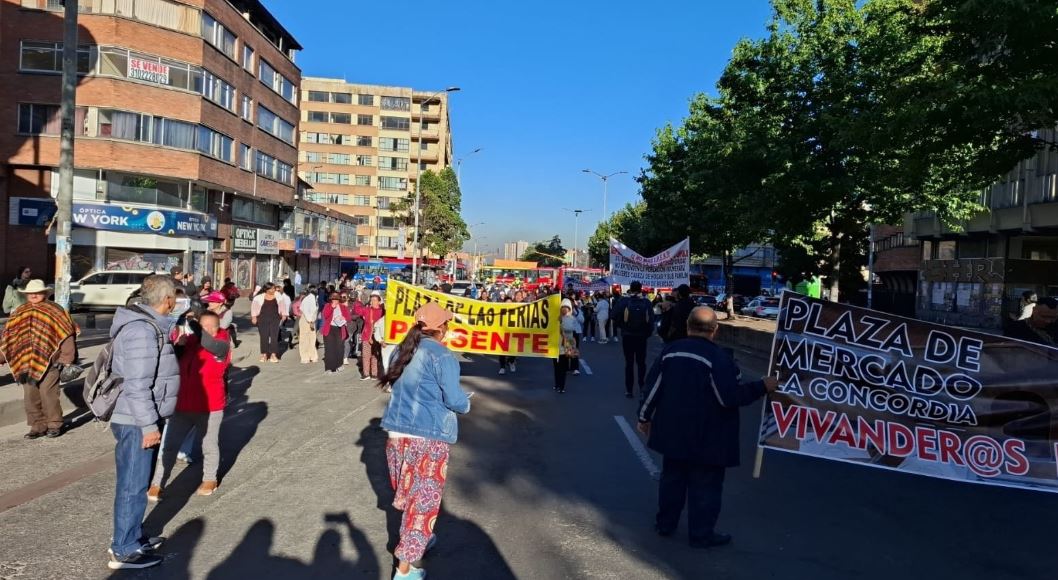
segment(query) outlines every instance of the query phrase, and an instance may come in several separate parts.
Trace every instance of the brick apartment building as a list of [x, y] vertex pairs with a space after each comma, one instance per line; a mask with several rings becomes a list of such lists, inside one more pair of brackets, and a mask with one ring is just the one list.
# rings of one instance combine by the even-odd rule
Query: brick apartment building
[[[300, 201], [296, 173], [301, 72], [293, 59], [301, 46], [257, 0], [81, 0], [79, 19], [79, 82], [77, 90], [72, 276], [76, 279], [91, 270], [124, 268], [165, 269], [177, 264], [199, 275], [236, 278], [241, 288], [285, 275], [300, 267], [321, 277], [337, 274], [342, 238], [356, 227], [328, 214], [326, 208]], [[53, 252], [46, 229], [54, 209], [59, 153], [59, 110], [62, 51], [62, 6], [57, 0], [0, 0], [0, 114], [9, 130], [0, 133], [0, 208], [8, 218], [0, 232], [0, 271], [5, 277], [19, 265], [30, 265], [36, 272], [54, 275]]]

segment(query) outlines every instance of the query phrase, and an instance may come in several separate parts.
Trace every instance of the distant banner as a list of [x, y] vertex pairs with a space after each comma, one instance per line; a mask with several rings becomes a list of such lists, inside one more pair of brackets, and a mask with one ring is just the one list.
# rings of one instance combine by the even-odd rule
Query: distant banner
[[781, 385], [765, 404], [760, 443], [767, 448], [953, 480], [1057, 492], [1058, 420], [1054, 410], [1058, 396], [1058, 350], [999, 336], [923, 322], [856, 307], [818, 300], [787, 291], [783, 293], [769, 372], [778, 375]]
[[652, 257], [642, 256], [615, 239], [610, 239], [610, 278], [613, 283], [627, 285], [634, 281], [639, 281], [645, 286], [656, 288], [673, 288], [682, 284], [690, 284], [690, 260], [689, 239], [684, 240], [661, 253]]
[[609, 279], [604, 277], [590, 282], [575, 281], [571, 282], [567, 285], [576, 291], [583, 292], [601, 292], [611, 290], [611, 283]]
[[415, 324], [414, 311], [425, 302], [434, 301], [456, 315], [450, 326], [450, 334], [446, 344], [453, 351], [474, 353], [531, 357], [558, 358], [560, 344], [559, 311], [561, 297], [557, 295], [529, 303], [492, 303], [430, 291], [391, 279], [386, 294], [386, 317], [385, 340], [391, 344], [399, 344], [411, 326]]

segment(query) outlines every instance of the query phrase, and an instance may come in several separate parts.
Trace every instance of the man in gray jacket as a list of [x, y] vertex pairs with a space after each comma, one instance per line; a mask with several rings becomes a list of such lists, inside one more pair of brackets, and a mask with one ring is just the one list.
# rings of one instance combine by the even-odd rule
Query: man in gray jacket
[[176, 304], [175, 282], [170, 276], [152, 275], [145, 279], [141, 287], [142, 304], [118, 309], [114, 317], [111, 330], [113, 342], [113, 373], [123, 378], [122, 389], [111, 417], [111, 429], [115, 437], [116, 487], [114, 506], [114, 528], [109, 569], [135, 569], [155, 566], [163, 560], [153, 552], [161, 543], [161, 538], [145, 538], [142, 531], [154, 447], [160, 443], [159, 423], [174, 413], [179, 386], [179, 364], [169, 337], [172, 322], [167, 316]]

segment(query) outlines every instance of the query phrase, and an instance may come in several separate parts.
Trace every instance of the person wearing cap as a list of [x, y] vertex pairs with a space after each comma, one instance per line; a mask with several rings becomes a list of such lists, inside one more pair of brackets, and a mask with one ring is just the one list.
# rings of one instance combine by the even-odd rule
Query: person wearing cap
[[27, 301], [14, 309], [0, 336], [0, 363], [7, 362], [16, 381], [23, 388], [26, 417], [30, 430], [24, 437], [29, 440], [44, 436], [54, 438], [62, 435], [64, 422], [60, 401], [60, 376], [63, 365], [73, 364], [76, 357], [76, 326], [67, 311], [47, 299], [52, 290], [40, 278], [28, 281], [19, 291]]
[[573, 314], [573, 305], [571, 299], [565, 298], [560, 302], [560, 326], [561, 332], [560, 355], [554, 362], [554, 375], [555, 383], [554, 390], [560, 394], [565, 393], [566, 376], [575, 360], [579, 366], [579, 353], [576, 343], [576, 333], [579, 326], [577, 319]]
[[345, 361], [345, 344], [349, 336], [349, 322], [353, 315], [350, 308], [342, 302], [342, 295], [336, 291], [330, 293], [327, 304], [323, 307], [321, 333], [324, 338], [324, 352], [325, 372], [336, 373], [342, 371]]
[[394, 553], [399, 562], [393, 580], [418, 580], [426, 577], [425, 570], [414, 565], [437, 543], [433, 528], [439, 512], [446, 479], [450, 447], [458, 438], [458, 415], [470, 411], [470, 397], [460, 389], [460, 363], [443, 343], [453, 313], [430, 301], [414, 312], [415, 323], [404, 338], [386, 373], [379, 382], [380, 388], [392, 387], [392, 397], [383, 415], [381, 425], [388, 433], [386, 452], [391, 485], [395, 492], [393, 507], [403, 512], [400, 530], [400, 540]]

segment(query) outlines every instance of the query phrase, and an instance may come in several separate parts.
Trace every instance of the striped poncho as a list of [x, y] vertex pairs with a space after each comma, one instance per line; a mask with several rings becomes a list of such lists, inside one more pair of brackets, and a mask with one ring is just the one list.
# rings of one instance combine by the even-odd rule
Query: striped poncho
[[0, 350], [10, 366], [12, 374], [19, 383], [39, 383], [48, 369], [52, 359], [63, 341], [75, 334], [75, 325], [69, 314], [54, 302], [44, 301], [36, 304], [27, 303], [20, 306], [13, 312], [0, 336]]

